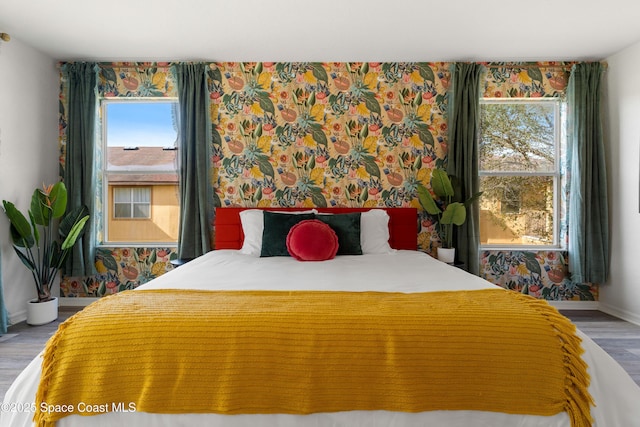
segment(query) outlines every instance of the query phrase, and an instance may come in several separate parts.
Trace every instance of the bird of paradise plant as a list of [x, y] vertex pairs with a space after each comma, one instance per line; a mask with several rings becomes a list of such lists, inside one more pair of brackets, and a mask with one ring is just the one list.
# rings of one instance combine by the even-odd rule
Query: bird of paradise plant
[[[14, 249], [20, 260], [32, 273], [38, 296], [38, 302], [44, 302], [51, 299], [51, 287], [58, 272], [64, 264], [73, 246], [82, 233], [89, 218], [88, 209], [84, 206], [79, 207], [66, 214], [67, 200], [67, 191], [63, 182], [59, 182], [34, 191], [28, 213], [29, 220], [17, 209], [13, 203], [3, 200], [3, 208], [10, 222], [10, 230]], [[58, 239], [54, 234], [54, 220], [59, 220], [58, 231]]]

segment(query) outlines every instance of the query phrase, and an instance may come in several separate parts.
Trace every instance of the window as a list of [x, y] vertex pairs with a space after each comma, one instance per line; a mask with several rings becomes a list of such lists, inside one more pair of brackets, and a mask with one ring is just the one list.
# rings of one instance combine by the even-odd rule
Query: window
[[484, 99], [480, 102], [481, 114], [479, 145], [479, 167], [480, 189], [483, 193], [480, 205], [480, 241], [482, 246], [558, 246], [560, 177], [560, 152], [564, 135], [563, 102], [558, 99], [541, 99], [520, 100]]
[[114, 205], [113, 210], [114, 214], [114, 218], [124, 218], [128, 219], [135, 218], [142, 218], [146, 219], [150, 218], [151, 208], [151, 187], [113, 187], [114, 195], [113, 194]]
[[177, 125], [176, 121], [177, 103], [174, 99], [104, 99], [102, 105], [103, 129], [103, 215], [104, 220], [103, 244], [168, 244], [177, 242], [179, 222], [179, 205], [177, 163]]

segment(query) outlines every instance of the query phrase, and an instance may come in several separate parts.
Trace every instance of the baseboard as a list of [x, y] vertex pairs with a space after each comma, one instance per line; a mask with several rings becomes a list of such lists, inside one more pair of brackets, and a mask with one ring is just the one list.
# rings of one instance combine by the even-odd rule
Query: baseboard
[[95, 301], [99, 300], [101, 298], [96, 298], [84, 297], [80, 298], [76, 297], [71, 298], [67, 297], [59, 297], [59, 307], [82, 307], [86, 306]]
[[559, 310], [600, 310], [600, 305], [599, 301], [548, 301], [550, 305], [554, 307]]
[[640, 315], [603, 303], [600, 303], [599, 310], [605, 313], [616, 317], [629, 322], [640, 326]]
[[27, 313], [25, 308], [22, 310], [18, 312], [12, 313], [9, 315], [9, 325], [14, 325], [21, 322], [26, 321], [27, 317]]

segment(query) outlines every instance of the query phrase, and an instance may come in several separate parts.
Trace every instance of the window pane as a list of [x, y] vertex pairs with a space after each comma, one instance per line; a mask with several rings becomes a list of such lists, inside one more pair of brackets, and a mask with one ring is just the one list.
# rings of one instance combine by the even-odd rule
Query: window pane
[[136, 218], [149, 218], [150, 216], [150, 205], [148, 204], [134, 204], [133, 207], [133, 217]]
[[176, 242], [179, 228], [179, 203], [177, 165], [179, 117], [177, 100], [173, 98], [159, 98], [151, 97], [132, 99], [127, 98], [105, 99], [101, 101], [104, 136], [102, 172], [104, 176], [103, 198], [108, 201], [103, 204], [104, 210], [105, 226], [103, 243], [114, 244], [143, 243], [147, 244]]
[[115, 203], [114, 210], [115, 218], [131, 218], [131, 204], [128, 203], [124, 204], [119, 203]]
[[151, 195], [150, 188], [146, 187], [133, 187], [132, 190], [132, 203], [150, 203]]
[[539, 102], [537, 103], [483, 103], [481, 109], [481, 133], [479, 145], [480, 170], [486, 171], [551, 172], [555, 170], [555, 128], [556, 124], [555, 103], [551, 102]]
[[131, 192], [130, 188], [120, 188], [116, 187], [115, 189], [114, 187], [114, 199], [115, 203], [130, 203], [131, 201]]
[[536, 176], [514, 177], [482, 176], [480, 180], [480, 190], [484, 192], [481, 199], [480, 208], [480, 232], [481, 244], [511, 245], [515, 244], [530, 245], [548, 245], [553, 244], [554, 216], [554, 181], [553, 177], [542, 177]]
[[159, 102], [109, 102], [105, 104], [107, 151], [107, 170], [114, 172], [125, 171], [139, 171], [172, 172], [176, 171], [177, 124], [175, 119], [177, 110], [177, 103], [169, 101]]

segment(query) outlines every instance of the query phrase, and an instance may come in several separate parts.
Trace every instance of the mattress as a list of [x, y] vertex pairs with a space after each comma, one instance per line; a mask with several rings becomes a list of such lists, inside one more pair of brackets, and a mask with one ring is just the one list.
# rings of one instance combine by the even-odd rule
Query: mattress
[[[209, 253], [142, 286], [137, 289], [266, 290], [316, 290], [362, 292], [367, 291], [408, 293], [447, 290], [470, 290], [495, 288], [489, 282], [438, 261], [420, 252], [399, 250], [389, 254], [375, 254], [359, 256], [340, 256], [325, 262], [299, 262], [289, 257], [257, 258], [242, 254], [234, 250], [217, 250]], [[91, 416], [68, 416], [59, 421], [58, 426], [116, 425], [141, 426], [209, 425], [216, 426], [419, 426], [429, 425], [458, 426], [570, 426], [570, 419], [564, 412], [551, 416], [537, 416], [463, 410], [459, 411], [432, 411], [413, 413], [381, 411], [349, 411], [303, 415], [274, 414], [236, 415], [196, 414], [153, 414], [137, 412], [112, 412]], [[578, 332], [584, 350], [583, 359], [587, 364], [591, 380], [589, 391], [597, 405], [591, 409], [595, 426], [619, 427], [640, 426], [640, 389], [616, 362], [584, 334]], [[41, 359], [37, 357], [19, 376], [6, 394], [3, 408], [15, 409], [0, 413], [0, 426], [32, 426], [34, 398], [39, 380]]]

